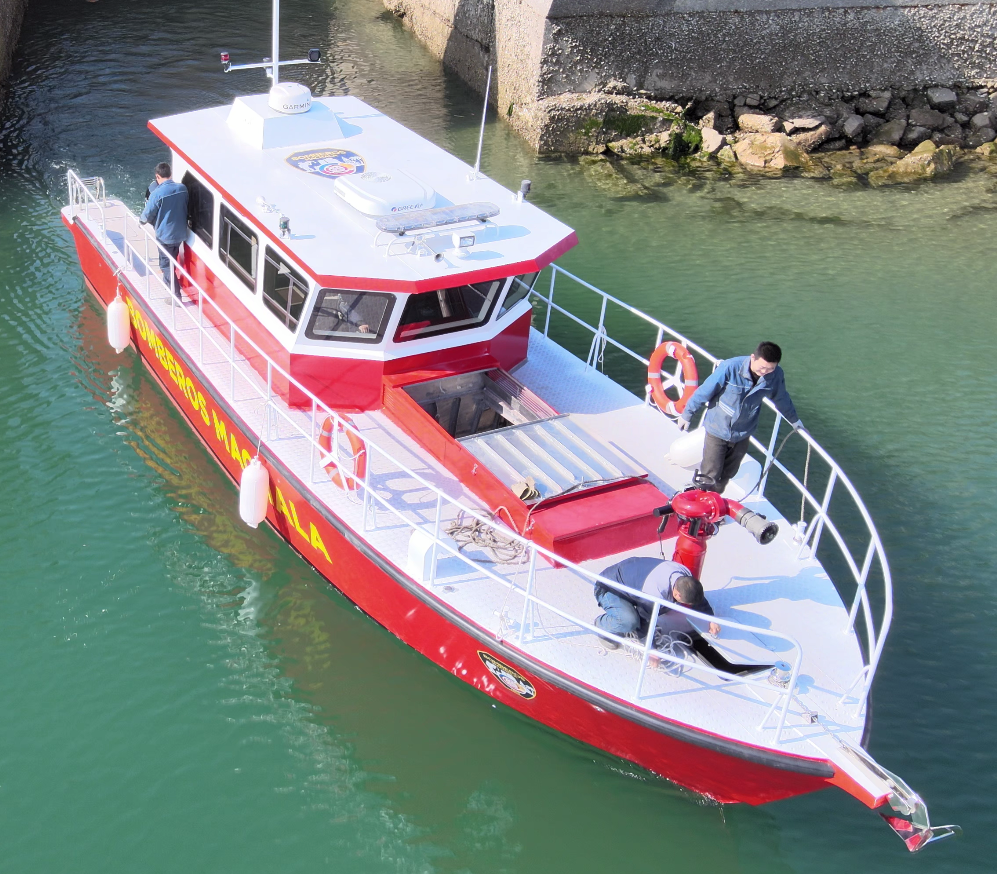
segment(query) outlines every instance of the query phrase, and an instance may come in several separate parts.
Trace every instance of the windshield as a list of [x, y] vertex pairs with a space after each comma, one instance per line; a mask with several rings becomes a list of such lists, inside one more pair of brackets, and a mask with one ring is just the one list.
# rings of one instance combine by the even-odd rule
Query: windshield
[[406, 302], [394, 339], [400, 342], [472, 328], [487, 323], [506, 280], [502, 278], [485, 282], [411, 295]]
[[383, 339], [394, 301], [392, 294], [324, 289], [320, 293], [305, 334], [309, 339], [375, 343]]

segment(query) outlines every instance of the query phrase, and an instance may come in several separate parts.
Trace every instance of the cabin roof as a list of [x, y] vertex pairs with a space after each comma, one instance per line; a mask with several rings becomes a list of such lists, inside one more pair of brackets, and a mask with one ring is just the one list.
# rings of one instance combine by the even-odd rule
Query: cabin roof
[[[237, 99], [234, 105], [205, 109], [152, 120], [148, 126], [196, 172], [219, 191], [225, 201], [248, 219], [276, 246], [298, 263], [314, 280], [325, 286], [416, 292], [531, 271], [545, 266], [578, 241], [573, 230], [486, 177], [471, 179], [469, 165], [353, 96], [315, 98], [310, 112], [282, 117], [266, 109], [266, 94]], [[435, 207], [485, 201], [496, 204], [500, 212], [487, 226], [477, 225], [476, 244], [460, 258], [449, 241], [454, 229], [441, 227], [427, 243], [444, 255], [387, 254], [385, 233], [378, 236], [375, 217], [368, 217], [344, 201], [335, 191], [335, 179], [300, 168], [287, 160], [306, 152], [341, 150], [341, 162], [356, 167], [346, 173], [399, 170], [436, 191]], [[277, 144], [264, 148], [229, 118], [242, 112], [278, 129]], [[278, 224], [281, 213], [290, 219], [290, 239], [281, 239]], [[280, 209], [268, 212], [264, 204]], [[403, 248], [396, 242], [392, 253]]]

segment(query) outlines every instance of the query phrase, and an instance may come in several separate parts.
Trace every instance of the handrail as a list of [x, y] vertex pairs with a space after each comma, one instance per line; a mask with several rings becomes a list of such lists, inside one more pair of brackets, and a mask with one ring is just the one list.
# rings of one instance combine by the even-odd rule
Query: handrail
[[[775, 638], [789, 644], [794, 652], [791, 678], [782, 690], [764, 681], [729, 674], [701, 664], [687, 662], [653, 648], [654, 623], [649, 629], [633, 699], [639, 702], [647, 665], [651, 656], [694, 670], [757, 686], [776, 695], [758, 730], [764, 729], [771, 714], [782, 703], [773, 742], [779, 743], [796, 686], [803, 655], [802, 646], [792, 637], [776, 631], [747, 626], [719, 616], [709, 616], [622, 585], [563, 558], [502, 524], [499, 520], [455, 500], [371, 441], [276, 363], [224, 313], [182, 265], [153, 239], [154, 248], [168, 257], [174, 271], [179, 271], [198, 294], [196, 317], [176, 299], [164, 282], [154, 281], [170, 297], [174, 331], [179, 315], [198, 329], [199, 360], [203, 365], [205, 339], [220, 353], [230, 366], [229, 398], [235, 398], [236, 373], [261, 396], [262, 406], [261, 442], [268, 443], [274, 430], [273, 416], [281, 418], [299, 436], [309, 441], [311, 449], [310, 476], [315, 482], [316, 450], [320, 469], [331, 464], [343, 468], [339, 453], [339, 431], [363, 438], [368, 452], [367, 471], [360, 483], [363, 502], [362, 523], [366, 532], [370, 507], [381, 505], [411, 529], [431, 538], [433, 553], [431, 588], [435, 583], [435, 570], [440, 549], [462, 561], [487, 578], [523, 596], [524, 608], [518, 638], [520, 649], [525, 643], [527, 609], [537, 605], [584, 629], [607, 637], [606, 633], [538, 596], [535, 590], [537, 555], [543, 556], [553, 565], [565, 566], [592, 586], [600, 584], [653, 604], [653, 619], [665, 608], [730, 629]], [[499, 536], [523, 547], [523, 561], [529, 568], [525, 591], [484, 564], [467, 557], [442, 531], [444, 506], [469, 517], [494, 530]], [[431, 531], [405, 514], [370, 485], [375, 456], [382, 459], [436, 497], [435, 520]], [[134, 258], [144, 263], [145, 295], [153, 301], [154, 286], [150, 283], [149, 234], [135, 224], [147, 247], [143, 256], [128, 240], [129, 223], [138, 221], [126, 207], [122, 223], [125, 266], [118, 270], [119, 281], [127, 272], [135, 275], [135, 290], [139, 293], [140, 277], [134, 266]], [[310, 399], [311, 413], [308, 431], [301, 426], [289, 409], [277, 404], [273, 384], [276, 375]], [[103, 244], [117, 248], [107, 233], [106, 212], [83, 181], [71, 169], [68, 173], [71, 210], [85, 204], [89, 215], [91, 204], [100, 208]], [[237, 340], [267, 364], [266, 386], [259, 385], [260, 375], [251, 368], [245, 369], [236, 354]], [[320, 413], [332, 418], [335, 426], [331, 453], [323, 452], [316, 437]], [[206, 302], [226, 324], [205, 323], [204, 312]], [[501, 621], [494, 637], [502, 641], [505, 634]], [[352, 476], [349, 471], [342, 470], [342, 477]], [[280, 440], [279, 421], [276, 430]]]
[[[806, 487], [774, 454], [783, 418], [770, 400], [765, 399], [766, 406], [775, 412], [775, 421], [768, 445], [752, 436], [751, 445], [763, 454], [765, 474], [758, 490], [759, 499], [764, 497], [768, 475], [774, 470], [779, 471], [815, 513], [800, 538], [799, 557], [815, 555], [825, 529], [830, 533], [857, 585], [850, 609], [846, 632], [853, 631], [860, 608], [862, 613], [866, 645], [865, 666], [852, 686], [863, 683], [857, 698], [860, 705], [864, 701], [875, 675], [892, 620], [893, 605], [891, 572], [881, 539], [868, 511], [857, 490], [845, 473], [824, 448], [807, 431], [797, 433], [827, 466], [830, 472], [825, 493], [819, 501]], [[656, 346], [667, 335], [706, 359], [715, 369], [721, 360], [657, 319], [605, 292], [558, 266], [552, 263], [549, 291], [546, 296], [534, 287], [532, 294], [546, 305], [543, 335], [549, 337], [551, 311], [557, 312], [592, 333], [593, 338], [586, 361], [587, 366], [594, 366], [601, 357], [598, 350], [610, 344], [646, 367], [650, 360], [609, 336], [606, 327], [607, 304], [614, 304], [657, 330]], [[861, 562], [857, 561], [839, 529], [828, 514], [834, 486], [839, 482], [845, 489], [867, 530], [869, 541]], [[557, 276], [561, 275], [599, 296], [601, 300], [599, 324], [592, 325], [553, 301]], [[884, 581], [882, 616], [877, 626], [866, 586], [874, 557], [877, 561]], [[681, 366], [678, 362], [670, 383], [676, 384], [680, 382]]]

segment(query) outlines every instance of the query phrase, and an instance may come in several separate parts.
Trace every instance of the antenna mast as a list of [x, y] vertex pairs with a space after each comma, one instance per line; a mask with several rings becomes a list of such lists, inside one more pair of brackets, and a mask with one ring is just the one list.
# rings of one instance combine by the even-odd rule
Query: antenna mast
[[279, 0], [273, 0], [272, 43], [272, 64], [271, 73], [272, 83], [275, 87], [279, 82], [278, 74], [279, 68]]
[[285, 66], [321, 62], [321, 53], [318, 48], [309, 49], [307, 58], [285, 61], [279, 61], [279, 20], [280, 4], [279, 0], [273, 0], [272, 27], [272, 57], [260, 63], [240, 64], [232, 64], [229, 52], [225, 51], [220, 54], [224, 72], [248, 69], [264, 69], [272, 81], [273, 86], [279, 85], [279, 66]]
[[492, 77], [492, 65], [489, 65], [483, 111], [480, 129], [476, 160], [473, 171], [468, 178], [470, 182], [481, 177], [480, 166], [482, 149], [489, 98], [491, 77]]

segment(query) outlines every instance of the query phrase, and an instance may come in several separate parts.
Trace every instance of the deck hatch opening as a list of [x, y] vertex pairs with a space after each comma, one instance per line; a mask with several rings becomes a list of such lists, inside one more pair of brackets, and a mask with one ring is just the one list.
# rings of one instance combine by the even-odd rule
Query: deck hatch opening
[[603, 485], [607, 483], [646, 476], [646, 471], [588, 432], [570, 415], [560, 414], [504, 370], [490, 370], [452, 376], [403, 387], [410, 397], [451, 436], [509, 487], [532, 477], [541, 499]]

